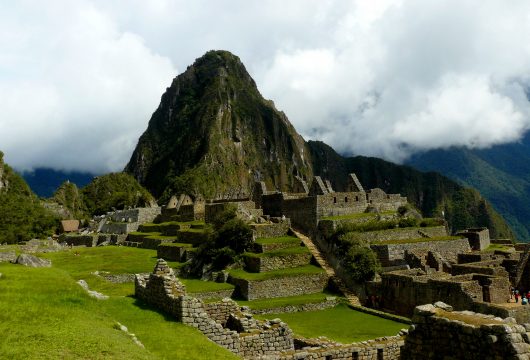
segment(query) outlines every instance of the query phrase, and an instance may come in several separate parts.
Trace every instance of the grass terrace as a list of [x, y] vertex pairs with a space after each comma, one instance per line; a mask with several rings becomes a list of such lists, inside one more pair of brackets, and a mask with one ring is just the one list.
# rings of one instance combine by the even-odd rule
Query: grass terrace
[[252, 273], [245, 271], [241, 269], [229, 270], [230, 276], [251, 281], [258, 281], [291, 276], [306, 275], [319, 274], [325, 272], [322, 268], [312, 265], [308, 265], [299, 267], [284, 269], [274, 271], [270, 271], [261, 273]]
[[283, 237], [263, 238], [257, 239], [255, 242], [259, 244], [265, 245], [274, 244], [291, 244], [295, 246], [300, 244], [301, 240], [296, 237], [290, 236], [281, 236]]
[[304, 295], [288, 297], [277, 298], [273, 298], [258, 300], [247, 301], [241, 300], [237, 301], [240, 306], [247, 306], [253, 309], [259, 310], [260, 309], [268, 309], [289, 306], [294, 306], [307, 304], [312, 303], [318, 303], [326, 301], [326, 297], [332, 296], [339, 297], [335, 294], [329, 293], [322, 293], [308, 294]]
[[182, 283], [186, 286], [186, 291], [190, 293], [210, 292], [224, 290], [229, 290], [234, 289], [234, 285], [226, 283], [219, 283], [211, 281], [205, 281], [197, 279], [181, 279]]
[[305, 247], [301, 246], [297, 246], [297, 247], [288, 248], [271, 251], [269, 251], [262, 253], [253, 253], [247, 252], [243, 254], [244, 256], [257, 258], [270, 257], [279, 257], [291, 255], [296, 254], [307, 254], [311, 252]]
[[439, 237], [424, 238], [407, 239], [393, 240], [376, 242], [372, 243], [375, 245], [380, 244], [402, 244], [417, 243], [426, 242], [445, 241], [449, 241], [463, 239], [462, 237], [458, 236], [443, 236]]
[[343, 343], [349, 343], [367, 340], [385, 336], [392, 336], [397, 334], [403, 328], [407, 325], [354, 310], [345, 305], [341, 304], [333, 308], [324, 310], [307, 312], [287, 313], [260, 315], [254, 317], [261, 319], [279, 318], [288, 324], [296, 335], [300, 335], [308, 338], [312, 338], [320, 336], [325, 336], [333, 340]]

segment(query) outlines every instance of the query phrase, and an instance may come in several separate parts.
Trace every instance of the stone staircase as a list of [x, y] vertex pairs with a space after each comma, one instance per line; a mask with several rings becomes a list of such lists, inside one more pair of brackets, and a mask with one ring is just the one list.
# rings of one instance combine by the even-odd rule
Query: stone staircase
[[293, 233], [300, 239], [309, 250], [319, 265], [323, 268], [330, 279], [337, 287], [348, 301], [352, 305], [357, 306], [361, 306], [359, 299], [354, 292], [349, 289], [345, 284], [341, 278], [337, 275], [334, 268], [330, 265], [320, 249], [318, 247], [309, 237], [296, 230], [292, 229]]

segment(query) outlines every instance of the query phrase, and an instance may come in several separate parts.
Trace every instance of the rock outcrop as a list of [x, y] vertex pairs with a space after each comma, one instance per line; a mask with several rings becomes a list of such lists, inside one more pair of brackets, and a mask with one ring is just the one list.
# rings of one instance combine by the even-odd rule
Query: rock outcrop
[[17, 258], [15, 263], [18, 264], [30, 267], [38, 268], [41, 267], [51, 267], [51, 260], [40, 258], [32, 255], [26, 254], [20, 254]]

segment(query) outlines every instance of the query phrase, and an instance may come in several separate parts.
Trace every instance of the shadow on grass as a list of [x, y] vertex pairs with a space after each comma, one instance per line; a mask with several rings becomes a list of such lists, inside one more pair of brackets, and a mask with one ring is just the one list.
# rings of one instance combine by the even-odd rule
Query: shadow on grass
[[133, 295], [127, 295], [127, 297], [134, 299], [133, 306], [135, 306], [142, 310], [147, 311], [151, 311], [159, 314], [164, 317], [165, 320], [168, 321], [175, 322], [179, 322], [175, 317], [171, 315], [161, 311], [161, 310], [139, 299], [138, 299]]

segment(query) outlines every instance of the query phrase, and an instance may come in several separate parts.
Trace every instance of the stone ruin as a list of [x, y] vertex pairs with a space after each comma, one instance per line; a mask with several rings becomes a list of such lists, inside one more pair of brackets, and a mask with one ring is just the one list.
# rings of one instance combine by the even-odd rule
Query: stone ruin
[[282, 359], [286, 360], [303, 359], [325, 360], [334, 359], [399, 359], [400, 348], [405, 344], [402, 335], [393, 336], [350, 344], [342, 344], [323, 339], [296, 339], [288, 325], [277, 319], [263, 321], [255, 319], [248, 308], [240, 306], [231, 299], [206, 304], [200, 299], [187, 295], [185, 286], [178, 280], [173, 271], [163, 259], [159, 259], [152, 273], [147, 275], [137, 274], [135, 278], [135, 296], [139, 299], [174, 317], [178, 321], [196, 328], [212, 341], [245, 359]]

